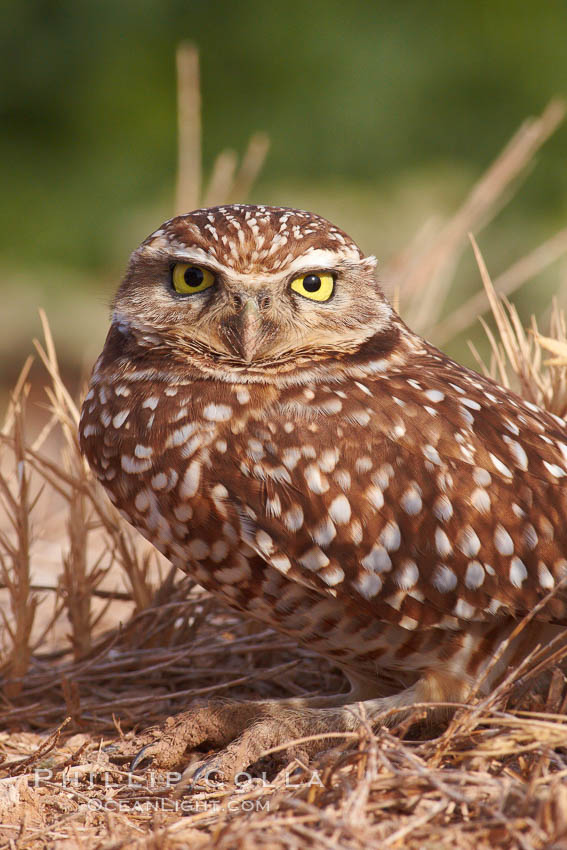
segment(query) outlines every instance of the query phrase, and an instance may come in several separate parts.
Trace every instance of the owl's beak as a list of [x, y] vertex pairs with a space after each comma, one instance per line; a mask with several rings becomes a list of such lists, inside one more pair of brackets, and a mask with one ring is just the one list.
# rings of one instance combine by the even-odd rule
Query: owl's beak
[[238, 316], [237, 333], [237, 340], [241, 355], [247, 364], [251, 362], [262, 338], [262, 321], [257, 303], [255, 299], [249, 298], [240, 312]]

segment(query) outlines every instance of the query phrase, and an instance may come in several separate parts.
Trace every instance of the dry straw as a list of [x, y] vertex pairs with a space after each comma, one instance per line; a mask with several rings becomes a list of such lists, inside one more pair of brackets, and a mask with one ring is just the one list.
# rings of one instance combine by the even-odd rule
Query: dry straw
[[[14, 389], [0, 436], [0, 564], [3, 601], [3, 697], [1, 706], [0, 848], [182, 848], [321, 848], [522, 848], [567, 847], [567, 690], [562, 665], [564, 646], [540, 647], [487, 698], [475, 698], [437, 728], [426, 717], [427, 706], [415, 706], [411, 718], [390, 716], [390, 728], [370, 729], [361, 705], [360, 730], [328, 737], [329, 749], [307, 766], [298, 741], [292, 753], [270, 751], [263, 762], [266, 779], [173, 793], [164, 776], [128, 776], [127, 766], [113, 762], [108, 743], [189, 706], [198, 697], [273, 698], [333, 691], [344, 685], [340, 674], [329, 664], [270, 631], [242, 620], [164, 562], [118, 515], [88, 471], [77, 446], [78, 407], [63, 383], [46, 317], [42, 315], [44, 339], [35, 349], [47, 373], [48, 419], [35, 437], [26, 424], [30, 388], [28, 360]], [[540, 117], [523, 126], [451, 221], [425, 246], [420, 239], [389, 267], [406, 318], [444, 340], [465, 328], [487, 304], [492, 318], [484, 324], [491, 343], [491, 361], [479, 367], [531, 400], [563, 416], [567, 411], [567, 344], [564, 313], [555, 303], [543, 334], [535, 318], [526, 332], [514, 307], [503, 297], [566, 251], [565, 230], [520, 260], [493, 285], [473, 239], [484, 290], [448, 317], [442, 318], [444, 300], [469, 232], [488, 222], [563, 116], [563, 105], [553, 102]], [[267, 149], [265, 137], [253, 136], [239, 168], [234, 154], [226, 151], [217, 158], [208, 186], [201, 191], [198, 66], [195, 49], [184, 45], [179, 52], [180, 173], [177, 208], [243, 197], [262, 166]], [[53, 532], [60, 564], [57, 580], [38, 579], [45, 551], [54, 549]], [[427, 287], [428, 299], [414, 297]]]

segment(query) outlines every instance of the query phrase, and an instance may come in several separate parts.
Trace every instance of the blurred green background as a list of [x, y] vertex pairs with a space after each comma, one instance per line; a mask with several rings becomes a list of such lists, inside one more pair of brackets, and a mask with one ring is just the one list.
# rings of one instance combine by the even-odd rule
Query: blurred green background
[[[204, 174], [209, 174], [215, 156], [226, 147], [242, 152], [252, 131], [267, 131], [272, 144], [265, 167], [248, 200], [304, 207], [330, 217], [385, 262], [411, 240], [428, 219], [450, 216], [526, 116], [539, 113], [553, 95], [567, 95], [567, 2], [557, 1], [456, 0], [452, 2], [293, 0], [280, 4], [246, 0], [230, 3], [217, 0], [48, 0], [5, 5], [1, 134], [0, 257], [1, 310], [0, 383], [12, 380], [38, 329], [37, 306], [46, 307], [53, 325], [58, 349], [71, 375], [93, 360], [104, 338], [108, 302], [133, 247], [174, 210], [177, 135], [175, 47], [185, 39], [198, 45], [201, 61]], [[538, 154], [537, 163], [517, 195], [480, 240], [489, 267], [495, 275], [564, 225], [567, 219], [567, 131], [563, 126]], [[565, 264], [559, 262], [518, 295], [523, 315], [539, 310], [565, 280]], [[461, 263], [453, 303], [480, 286], [470, 251]], [[445, 348], [472, 361], [458, 338]]]

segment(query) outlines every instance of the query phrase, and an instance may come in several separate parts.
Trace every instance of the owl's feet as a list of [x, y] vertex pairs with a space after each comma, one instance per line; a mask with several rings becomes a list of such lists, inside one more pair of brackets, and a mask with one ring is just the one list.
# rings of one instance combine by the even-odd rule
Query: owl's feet
[[[170, 718], [160, 727], [153, 727], [136, 737], [134, 744], [138, 750], [131, 764], [131, 770], [136, 770], [150, 759], [152, 767], [169, 770], [186, 767], [193, 749], [205, 746], [212, 749], [221, 749], [218, 754], [192, 765], [183, 780], [191, 782], [230, 781], [260, 758], [267, 750], [289, 744], [288, 756], [291, 751], [308, 758], [321, 750], [329, 747], [330, 739], [324, 737], [325, 733], [354, 730], [359, 723], [355, 705], [329, 708], [310, 708], [298, 706], [293, 700], [280, 702], [218, 703], [193, 709]], [[322, 735], [318, 740], [301, 744], [299, 749], [292, 742], [312, 735]]]

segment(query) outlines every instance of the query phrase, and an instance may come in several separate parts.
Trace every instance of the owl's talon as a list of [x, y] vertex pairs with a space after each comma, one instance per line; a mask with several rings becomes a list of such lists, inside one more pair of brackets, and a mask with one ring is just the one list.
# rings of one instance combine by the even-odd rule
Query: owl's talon
[[146, 752], [152, 747], [152, 744], [147, 744], [141, 748], [132, 760], [129, 767], [130, 772], [133, 773], [145, 758], [149, 758], [153, 761], [153, 756], [146, 756]]
[[[219, 756], [215, 755], [202, 761], [196, 763], [190, 767], [182, 779], [179, 788], [183, 790], [192, 791], [200, 784], [210, 787], [213, 783], [223, 783], [225, 778], [222, 772], [219, 768]], [[218, 775], [215, 780], [211, 779], [213, 774]]]

